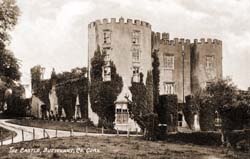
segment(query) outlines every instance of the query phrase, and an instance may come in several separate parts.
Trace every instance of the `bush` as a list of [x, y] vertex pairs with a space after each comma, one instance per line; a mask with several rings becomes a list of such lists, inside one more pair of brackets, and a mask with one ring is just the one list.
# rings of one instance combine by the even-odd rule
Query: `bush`
[[215, 129], [215, 112], [216, 110], [212, 103], [209, 100], [205, 102], [201, 105], [200, 104], [199, 119], [200, 127], [201, 131], [214, 131]]
[[159, 98], [159, 105], [157, 109], [157, 111], [159, 118], [159, 122], [163, 124], [167, 124], [167, 127], [168, 131], [176, 131], [177, 127], [178, 120], [177, 115], [178, 114], [177, 105], [178, 104], [177, 95], [161, 95]]
[[190, 94], [189, 96], [187, 96], [185, 97], [186, 103], [186, 104], [182, 110], [183, 110], [183, 115], [184, 113], [185, 120], [187, 123], [189, 127], [189, 128], [193, 130], [194, 128], [194, 115], [198, 112], [195, 106], [194, 101], [194, 100]]
[[167, 141], [176, 142], [176, 141], [186, 143], [190, 143], [199, 145], [214, 146], [218, 146], [222, 144], [221, 139], [221, 134], [218, 132], [195, 132], [191, 133], [183, 133], [171, 134], [167, 135]]
[[247, 152], [248, 151], [250, 151], [250, 129], [246, 129], [248, 130], [232, 131], [227, 134], [228, 140], [231, 145], [234, 149]]

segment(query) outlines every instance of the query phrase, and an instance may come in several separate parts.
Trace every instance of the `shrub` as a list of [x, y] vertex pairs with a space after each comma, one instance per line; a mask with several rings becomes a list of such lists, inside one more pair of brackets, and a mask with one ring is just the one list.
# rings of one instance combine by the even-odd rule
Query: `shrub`
[[167, 141], [180, 142], [186, 143], [190, 143], [200, 145], [214, 146], [218, 146], [222, 144], [221, 139], [221, 134], [218, 132], [193, 132], [191, 133], [186, 133], [168, 134], [167, 137]]
[[178, 102], [177, 97], [177, 95], [161, 95], [159, 99], [159, 105], [157, 109], [158, 110], [159, 122], [163, 124], [167, 124], [168, 131], [176, 131], [177, 127], [178, 118], [177, 117], [178, 112], [177, 107]]

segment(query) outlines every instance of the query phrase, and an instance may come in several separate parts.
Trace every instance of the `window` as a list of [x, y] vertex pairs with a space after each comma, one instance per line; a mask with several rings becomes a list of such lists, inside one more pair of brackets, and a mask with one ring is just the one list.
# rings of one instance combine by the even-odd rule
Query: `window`
[[183, 115], [180, 113], [178, 113], [178, 126], [181, 127], [182, 127]]
[[103, 43], [106, 44], [110, 44], [111, 42], [111, 31], [109, 30], [104, 30], [103, 35], [103, 41], [104, 39]]
[[172, 82], [165, 82], [164, 85], [164, 94], [174, 94], [175, 93], [174, 88], [174, 83]]
[[212, 83], [213, 82], [206, 82], [206, 87], [210, 87]]
[[133, 48], [132, 51], [132, 61], [135, 62], [140, 62], [140, 52], [138, 48]]
[[105, 66], [103, 70], [103, 74], [104, 76], [103, 80], [106, 81], [111, 81], [111, 68], [109, 66]]
[[206, 69], [213, 69], [214, 67], [214, 56], [206, 56]]
[[174, 57], [175, 56], [171, 55], [164, 54], [163, 57], [163, 64], [165, 68], [166, 66], [166, 69], [174, 69]]
[[138, 82], [136, 83], [140, 82], [140, 76], [139, 69], [141, 68], [137, 67], [133, 67], [133, 82]]
[[134, 30], [132, 34], [132, 42], [133, 44], [137, 44], [138, 45], [140, 41], [140, 31], [136, 30]]
[[128, 123], [129, 113], [128, 115], [128, 110], [126, 109], [122, 109], [118, 108], [120, 109], [116, 109], [116, 123], [119, 124], [127, 124]]

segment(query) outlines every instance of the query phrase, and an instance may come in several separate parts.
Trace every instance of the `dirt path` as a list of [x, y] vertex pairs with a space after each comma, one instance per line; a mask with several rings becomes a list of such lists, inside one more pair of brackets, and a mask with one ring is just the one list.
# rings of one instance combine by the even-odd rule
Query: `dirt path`
[[[6, 129], [16, 132], [17, 135], [14, 137], [13, 142], [14, 143], [16, 143], [24, 141], [29, 141], [34, 139], [32, 138], [39, 139], [47, 138], [60, 137], [70, 137], [71, 135], [74, 136], [86, 136], [84, 135], [91, 136], [116, 136], [116, 134], [104, 134], [92, 133], [78, 132], [74, 132], [58, 130], [58, 131], [51, 129], [45, 129], [45, 133], [44, 134], [44, 129], [40, 128], [25, 126], [18, 125], [6, 122], [9, 120], [7, 119], [0, 119], [0, 126]], [[7, 145], [12, 143], [12, 139], [8, 139], [4, 141], [3, 140], [3, 145]], [[121, 134], [118, 136], [126, 136], [126, 134]], [[33, 131], [35, 131], [35, 136], [33, 136]], [[24, 138], [22, 137], [22, 133], [24, 134]], [[129, 135], [132, 136], [134, 135]]]

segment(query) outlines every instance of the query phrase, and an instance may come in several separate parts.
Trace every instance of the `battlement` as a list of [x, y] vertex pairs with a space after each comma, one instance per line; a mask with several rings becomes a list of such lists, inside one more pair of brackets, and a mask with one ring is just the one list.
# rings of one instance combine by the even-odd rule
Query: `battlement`
[[208, 39], [202, 38], [200, 40], [196, 39], [194, 39], [194, 44], [198, 45], [207, 44], [211, 44], [222, 45], [222, 41], [217, 39], [213, 39], [207, 38]]
[[118, 19], [118, 22], [116, 18], [113, 18], [109, 19], [105, 18], [101, 20], [97, 20], [93, 22], [89, 23], [88, 28], [91, 28], [97, 26], [95, 25], [100, 25], [115, 24], [123, 24], [132, 25], [143, 26], [151, 29], [151, 24], [147, 22], [139, 20], [137, 20], [127, 19], [125, 23], [125, 21], [123, 17], [122, 17]]
[[154, 41], [158, 41], [160, 44], [167, 45], [176, 45], [180, 44], [184, 45], [188, 45], [190, 44], [190, 40], [189, 39], [179, 38], [175, 38], [172, 40], [170, 40], [169, 35], [169, 33], [164, 33], [166, 32], [162, 33], [156, 32], [157, 33], [153, 33], [153, 37], [151, 38], [154, 38]]

